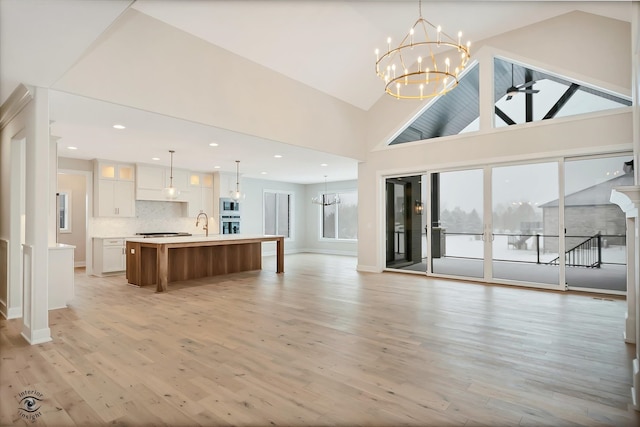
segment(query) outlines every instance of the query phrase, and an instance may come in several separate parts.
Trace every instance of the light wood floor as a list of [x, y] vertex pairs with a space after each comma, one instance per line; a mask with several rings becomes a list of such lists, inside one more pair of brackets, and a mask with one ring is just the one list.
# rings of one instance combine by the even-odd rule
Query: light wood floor
[[[286, 256], [285, 275], [276, 275], [274, 258], [265, 259], [263, 270], [169, 285], [169, 293], [155, 294], [154, 287], [140, 288], [126, 286], [124, 276], [105, 278], [86, 277], [81, 269], [76, 273], [76, 296], [70, 308], [50, 312], [53, 342], [29, 347], [20, 336], [21, 320], [0, 321], [0, 425], [258, 425], [412, 425], [431, 426], [459, 425], [518, 426], [639, 426], [640, 418], [630, 407], [632, 346], [623, 344], [624, 300], [439, 280], [397, 273], [372, 274], [355, 272], [356, 258], [303, 254]], [[43, 395], [40, 418], [33, 424], [22, 419], [18, 413], [19, 392], [35, 389]]]

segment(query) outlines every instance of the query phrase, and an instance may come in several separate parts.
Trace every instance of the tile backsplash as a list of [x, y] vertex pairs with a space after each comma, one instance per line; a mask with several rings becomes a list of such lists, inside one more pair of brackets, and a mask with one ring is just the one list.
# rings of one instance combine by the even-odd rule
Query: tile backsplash
[[[179, 202], [153, 201], [136, 201], [136, 218], [111, 218], [95, 217], [90, 220], [91, 226], [91, 236], [96, 237], [128, 237], [140, 232], [188, 232], [192, 234], [205, 234], [201, 226], [195, 227], [195, 218], [187, 217], [187, 204]], [[212, 220], [210, 217], [210, 225]]]

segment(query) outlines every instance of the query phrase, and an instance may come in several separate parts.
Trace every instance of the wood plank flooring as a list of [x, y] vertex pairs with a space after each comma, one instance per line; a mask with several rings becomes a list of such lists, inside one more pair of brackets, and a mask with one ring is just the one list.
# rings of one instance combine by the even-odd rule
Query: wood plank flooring
[[[70, 307], [49, 313], [53, 342], [29, 347], [20, 335], [21, 320], [0, 320], [0, 425], [105, 425], [138, 426], [257, 425], [582, 426], [640, 426], [640, 414], [630, 409], [631, 363], [634, 348], [623, 343], [625, 300], [431, 279], [418, 275], [357, 273], [356, 258], [324, 255], [298, 254], [286, 256], [286, 274], [275, 274], [275, 257], [264, 258], [263, 270], [174, 283], [166, 293], [155, 293], [155, 286], [139, 288], [126, 285], [124, 275], [106, 278], [86, 277], [83, 270], [76, 271], [76, 296]], [[38, 419], [33, 423], [19, 416], [19, 393], [34, 389], [43, 395]]]

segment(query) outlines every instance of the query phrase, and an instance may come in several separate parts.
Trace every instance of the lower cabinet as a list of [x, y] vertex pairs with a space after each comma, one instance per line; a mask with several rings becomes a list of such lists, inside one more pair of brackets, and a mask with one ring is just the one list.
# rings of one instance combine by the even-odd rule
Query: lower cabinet
[[125, 242], [125, 238], [93, 238], [93, 255], [94, 259], [93, 266], [94, 274], [98, 275], [102, 275], [114, 273], [119, 273], [125, 271], [126, 267]]

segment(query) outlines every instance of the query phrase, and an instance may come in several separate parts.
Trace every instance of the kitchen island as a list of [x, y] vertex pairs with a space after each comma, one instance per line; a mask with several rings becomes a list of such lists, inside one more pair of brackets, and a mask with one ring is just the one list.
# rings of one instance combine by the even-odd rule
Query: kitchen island
[[157, 292], [165, 292], [169, 282], [186, 280], [245, 271], [258, 270], [262, 268], [262, 242], [276, 241], [276, 273], [284, 273], [284, 236], [261, 235], [225, 234], [208, 236], [187, 236], [156, 238], [127, 238], [126, 243], [126, 276], [128, 283], [136, 286], [157, 285]]

